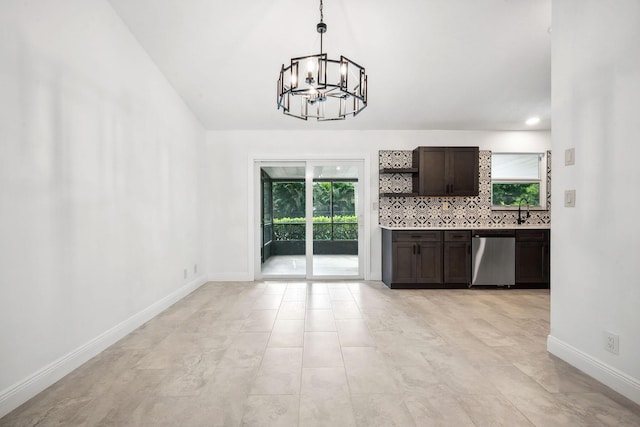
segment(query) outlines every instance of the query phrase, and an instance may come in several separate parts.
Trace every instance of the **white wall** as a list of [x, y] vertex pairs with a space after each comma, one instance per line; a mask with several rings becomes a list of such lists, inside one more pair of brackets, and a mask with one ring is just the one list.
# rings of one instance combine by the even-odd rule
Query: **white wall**
[[[201, 263], [198, 164], [206, 133], [105, 0], [2, 0], [0, 10], [0, 416], [62, 375], [203, 281], [193, 275], [193, 264]], [[188, 279], [183, 279], [183, 268], [189, 268]]]
[[[370, 184], [365, 190], [369, 192], [370, 201], [378, 201], [378, 150], [400, 149], [405, 150], [424, 145], [460, 146], [469, 145], [488, 150], [515, 152], [539, 152], [549, 150], [551, 145], [549, 132], [491, 132], [469, 131], [321, 131], [321, 123], [309, 122], [310, 131], [212, 131], [207, 133], [207, 142], [204, 157], [208, 165], [205, 181], [212, 184], [211, 194], [206, 196], [204, 241], [208, 272], [211, 280], [252, 280], [255, 251], [249, 219], [252, 214], [252, 204], [251, 159], [276, 159], [369, 158]], [[371, 218], [370, 229], [370, 268], [365, 274], [366, 279], [377, 280], [381, 278], [380, 230], [377, 226], [378, 212], [373, 210], [370, 202], [367, 207]], [[295, 120], [284, 116], [282, 120]]]
[[[640, 182], [640, 42], [640, 1], [561, 0], [553, 3], [552, 85], [553, 113], [553, 156], [552, 206], [551, 331], [548, 342], [550, 351], [640, 403], [640, 283], [638, 267], [640, 251], [640, 230], [637, 225], [640, 206], [636, 188]], [[619, 356], [604, 351], [603, 330], [619, 334]], [[576, 208], [562, 208], [564, 192], [568, 189], [576, 189]], [[564, 166], [564, 149], [576, 147], [575, 166]]]

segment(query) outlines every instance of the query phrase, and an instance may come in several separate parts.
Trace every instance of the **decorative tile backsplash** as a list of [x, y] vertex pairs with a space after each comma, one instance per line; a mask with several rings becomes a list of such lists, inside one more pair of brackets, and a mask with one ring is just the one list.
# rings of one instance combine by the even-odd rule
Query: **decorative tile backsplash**
[[[383, 226], [396, 227], [452, 227], [470, 227], [487, 228], [517, 225], [517, 210], [491, 210], [491, 151], [481, 150], [479, 154], [479, 195], [474, 197], [379, 197], [379, 224]], [[410, 193], [412, 189], [411, 174], [379, 174], [379, 193]], [[404, 150], [379, 150], [379, 168], [412, 168], [412, 151]], [[547, 211], [533, 210], [525, 223], [531, 225], [541, 224], [550, 225], [551, 193], [551, 152], [547, 151]], [[448, 202], [448, 209], [443, 208], [444, 202]]]

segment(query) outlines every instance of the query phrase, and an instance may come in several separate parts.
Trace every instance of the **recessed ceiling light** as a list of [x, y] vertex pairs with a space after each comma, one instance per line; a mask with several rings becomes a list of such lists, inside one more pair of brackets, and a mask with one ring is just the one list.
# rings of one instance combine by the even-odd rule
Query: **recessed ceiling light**
[[532, 126], [537, 124], [540, 122], [540, 118], [538, 117], [532, 117], [528, 119], [527, 119], [525, 123], [530, 126]]

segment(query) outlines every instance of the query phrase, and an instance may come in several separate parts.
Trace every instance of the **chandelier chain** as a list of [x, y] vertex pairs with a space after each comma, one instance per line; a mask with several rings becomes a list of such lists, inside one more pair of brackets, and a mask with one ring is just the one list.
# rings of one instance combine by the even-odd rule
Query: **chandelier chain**
[[320, 0], [320, 4], [319, 8], [320, 12], [320, 22], [323, 22], [323, 0]]

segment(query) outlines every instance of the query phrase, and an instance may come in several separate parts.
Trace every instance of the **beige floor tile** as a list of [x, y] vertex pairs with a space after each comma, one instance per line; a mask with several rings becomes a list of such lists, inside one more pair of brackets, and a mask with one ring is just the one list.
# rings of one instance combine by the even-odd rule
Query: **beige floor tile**
[[554, 393], [562, 392], [573, 393], [583, 393], [596, 392], [599, 386], [597, 381], [586, 376], [578, 370], [565, 362], [547, 353], [539, 353], [532, 357], [523, 357], [512, 364], [534, 380], [548, 391]]
[[386, 365], [382, 357], [374, 347], [344, 347], [342, 351], [344, 359], [345, 369], [350, 389], [352, 394], [396, 394], [400, 392], [393, 375]]
[[640, 419], [636, 414], [600, 393], [561, 393], [553, 395], [562, 405], [571, 409], [576, 413], [582, 414], [585, 420], [589, 425], [607, 427], [636, 427], [640, 426]]
[[354, 301], [340, 300], [332, 301], [332, 308], [335, 320], [360, 319], [364, 319], [364, 318], [357, 305]]
[[259, 297], [255, 299], [251, 309], [257, 310], [278, 309], [282, 301], [283, 296], [284, 292], [282, 293], [266, 293]]
[[248, 396], [241, 425], [255, 427], [289, 427], [298, 425], [299, 407], [299, 396]]
[[405, 426], [456, 425], [527, 427], [536, 426], [640, 426], [640, 407], [546, 352], [549, 323], [549, 290], [390, 290], [380, 282], [348, 281], [329, 282], [275, 281], [208, 283], [3, 418], [1, 427], [32, 426], [223, 426], [258, 425]]
[[509, 402], [506, 398], [501, 395], [480, 395], [458, 394], [457, 397], [465, 411], [469, 416], [477, 427], [535, 427], [532, 423]]
[[516, 342], [508, 336], [504, 334], [498, 329], [485, 320], [476, 318], [466, 324], [466, 329], [472, 334], [485, 344], [492, 347], [501, 346], [511, 346], [516, 345]]
[[357, 426], [363, 427], [380, 426], [392, 426], [405, 427], [416, 426], [410, 413], [404, 403], [403, 395], [398, 395], [375, 394], [371, 395], [356, 395], [352, 396], [352, 403]]
[[375, 342], [368, 329], [365, 321], [357, 319], [353, 319], [351, 320], [336, 320], [336, 326], [341, 345], [343, 347], [370, 347], [375, 346]]
[[307, 297], [307, 309], [331, 309], [331, 302], [330, 298], [328, 294], [322, 294], [310, 293]]
[[311, 282], [306, 287], [308, 296], [309, 295], [314, 294], [323, 294], [328, 295], [328, 287], [327, 283], [321, 282]]
[[341, 350], [338, 337], [337, 332], [305, 332], [304, 339], [303, 368], [344, 367]]
[[339, 368], [303, 368], [302, 373], [301, 394], [306, 395], [340, 397], [348, 401], [349, 397], [349, 388], [344, 367]]
[[295, 301], [300, 302], [305, 302], [307, 297], [307, 292], [306, 287], [302, 288], [287, 288], [283, 296], [283, 302], [290, 302]]
[[288, 287], [288, 283], [286, 282], [267, 282], [266, 286], [264, 290], [264, 294], [269, 295], [267, 294], [283, 295], [286, 291]]
[[430, 389], [437, 385], [442, 384], [442, 382], [436, 374], [433, 368], [429, 365], [423, 365], [421, 366], [390, 366], [390, 370], [401, 393], [410, 394], [423, 394]]
[[296, 395], [300, 393], [300, 385], [302, 370], [302, 348], [267, 348], [264, 355], [261, 365], [249, 394], [256, 395]]
[[354, 302], [353, 296], [349, 290], [347, 286], [335, 287], [329, 286], [328, 288], [329, 294], [331, 301], [345, 301]]
[[323, 332], [336, 331], [336, 326], [332, 310], [330, 309], [307, 309], [305, 319], [305, 331], [314, 332]]
[[305, 320], [290, 320], [277, 318], [269, 340], [268, 347], [303, 347]]
[[299, 421], [299, 426], [312, 427], [320, 426], [333, 427], [337, 426], [344, 427], [351, 427], [356, 425], [353, 409], [350, 399], [339, 396], [302, 395], [300, 398]]
[[219, 364], [225, 363], [227, 366], [238, 367], [254, 367], [259, 366], [270, 335], [268, 332], [243, 332], [238, 334], [225, 353]]
[[278, 310], [253, 310], [249, 315], [242, 327], [242, 331], [247, 332], [269, 332], [272, 330], [273, 326]]
[[282, 302], [281, 306], [278, 312], [277, 317], [279, 319], [297, 320], [301, 320], [305, 319], [306, 311], [306, 304], [304, 299], [300, 301], [286, 301]]
[[405, 397], [404, 403], [417, 426], [450, 427], [448, 426], [465, 427], [475, 427], [473, 422], [460, 403], [456, 398], [454, 391], [443, 385], [437, 385], [426, 389], [422, 394], [414, 394]]

